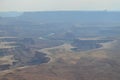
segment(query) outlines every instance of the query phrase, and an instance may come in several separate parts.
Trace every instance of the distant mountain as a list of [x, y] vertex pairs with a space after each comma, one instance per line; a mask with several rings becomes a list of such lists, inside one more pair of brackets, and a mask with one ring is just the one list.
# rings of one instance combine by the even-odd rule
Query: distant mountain
[[21, 12], [0, 12], [0, 17], [16, 17], [21, 15], [23, 13]]
[[120, 12], [115, 12], [99, 11], [49, 11], [47, 12], [26, 12], [22, 14], [24, 15], [19, 16], [18, 19], [29, 21], [42, 22], [78, 22], [76, 23], [80, 22], [82, 23], [91, 22], [89, 23], [94, 22], [94, 23], [99, 22], [105, 23], [107, 22], [111, 23], [111, 22], [115, 23], [113, 22], [118, 22], [119, 24], [120, 20]]

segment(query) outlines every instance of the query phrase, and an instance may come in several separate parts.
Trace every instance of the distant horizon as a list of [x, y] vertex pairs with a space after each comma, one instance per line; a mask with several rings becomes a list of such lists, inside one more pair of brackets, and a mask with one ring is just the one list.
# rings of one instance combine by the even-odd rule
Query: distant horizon
[[28, 10], [24, 11], [0, 11], [0, 13], [3, 12], [23, 12], [21, 13], [28, 12], [120, 12], [120, 11], [114, 10], [43, 10], [45, 11], [37, 10], [34, 11]]
[[53, 11], [23, 11], [25, 12], [21, 11], [0, 11], [0, 17], [14, 17], [22, 15], [25, 13], [72, 13], [70, 12], [76, 13], [74, 12], [83, 13], [87, 13], [85, 12], [92, 13], [120, 13], [120, 11], [114, 11], [100, 10], [55, 10]]

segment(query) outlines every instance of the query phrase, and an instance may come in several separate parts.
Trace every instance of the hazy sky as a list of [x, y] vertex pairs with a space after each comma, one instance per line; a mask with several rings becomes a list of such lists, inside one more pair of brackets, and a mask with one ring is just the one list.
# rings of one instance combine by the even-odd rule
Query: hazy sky
[[0, 0], [0, 11], [34, 11], [32, 10], [37, 11], [49, 11], [53, 10], [51, 11], [58, 10], [109, 10], [120, 11], [120, 0]]

